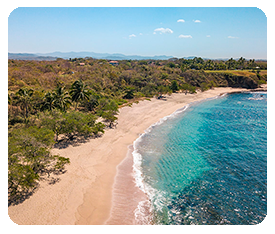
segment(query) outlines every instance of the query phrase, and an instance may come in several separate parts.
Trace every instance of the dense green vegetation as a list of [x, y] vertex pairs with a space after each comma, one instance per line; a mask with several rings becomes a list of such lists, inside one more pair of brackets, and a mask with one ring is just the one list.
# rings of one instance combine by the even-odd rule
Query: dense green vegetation
[[23, 200], [33, 192], [41, 178], [51, 178], [52, 174], [64, 173], [66, 164], [69, 163], [69, 159], [51, 154], [50, 150], [53, 146], [64, 147], [68, 144], [94, 137], [98, 137], [104, 133], [104, 129], [114, 127], [117, 119], [118, 107], [143, 98], [163, 95], [181, 91], [185, 92], [194, 93], [199, 89], [204, 91], [210, 88], [223, 86], [255, 88], [260, 84], [265, 83], [267, 79], [266, 70], [267, 66], [266, 62], [258, 62], [241, 58], [237, 60], [220, 61], [204, 60], [200, 58], [189, 59], [151, 60], [136, 61], [128, 60], [119, 61], [119, 66], [112, 66], [105, 60], [97, 60], [90, 58], [65, 60], [61, 59], [54, 61], [31, 61], [9, 60], [9, 94], [8, 98], [9, 104], [9, 114], [8, 118], [9, 132], [9, 203], [13, 204]]

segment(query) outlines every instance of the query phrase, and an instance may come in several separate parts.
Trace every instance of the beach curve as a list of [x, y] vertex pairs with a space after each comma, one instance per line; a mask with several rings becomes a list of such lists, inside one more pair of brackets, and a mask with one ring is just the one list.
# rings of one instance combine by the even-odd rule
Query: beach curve
[[[177, 93], [167, 97], [167, 101], [154, 99], [142, 101], [138, 104], [133, 104], [132, 107], [127, 106], [120, 109], [118, 120], [118, 124], [116, 128], [108, 130], [101, 138], [93, 139], [76, 147], [70, 146], [64, 149], [53, 149], [53, 153], [70, 158], [71, 164], [67, 166], [67, 172], [60, 176], [60, 181], [52, 185], [42, 182], [39, 189], [28, 199], [18, 205], [9, 207], [9, 216], [16, 224], [121, 224], [110, 221], [110, 215], [116, 216], [111, 207], [114, 207], [113, 192], [115, 188], [115, 178], [117, 174], [117, 168], [126, 158], [129, 146], [147, 129], [162, 118], [171, 114], [189, 103], [213, 97], [223, 93], [246, 91], [246, 89], [234, 88], [225, 87], [227, 88], [217, 88], [195, 94], [191, 94]], [[136, 224], [131, 221], [127, 222], [123, 224]]]

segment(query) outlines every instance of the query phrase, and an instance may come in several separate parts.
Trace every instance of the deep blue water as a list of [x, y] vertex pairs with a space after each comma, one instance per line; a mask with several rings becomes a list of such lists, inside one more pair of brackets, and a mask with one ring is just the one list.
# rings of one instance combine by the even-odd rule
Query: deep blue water
[[238, 94], [230, 94], [214, 99], [205, 101], [191, 105], [185, 110], [170, 117], [162, 123], [151, 127], [150, 131], [139, 138], [135, 145], [136, 166], [140, 172], [136, 175], [142, 184], [142, 188], [150, 197], [152, 221], [156, 224], [256, 224], [261, 222], [267, 214], [267, 93], [240, 93]]

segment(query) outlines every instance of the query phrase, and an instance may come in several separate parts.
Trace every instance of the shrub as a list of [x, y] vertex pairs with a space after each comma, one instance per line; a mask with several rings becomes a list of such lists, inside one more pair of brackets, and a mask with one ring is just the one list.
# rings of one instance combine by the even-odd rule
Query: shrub
[[10, 129], [9, 136], [8, 143], [9, 141], [8, 156], [8, 186], [9, 204], [18, 202], [21, 199], [23, 199], [29, 195], [33, 191], [41, 176], [47, 174], [48, 176], [58, 168], [59, 170], [64, 167], [66, 163], [69, 163], [69, 159], [57, 156], [51, 156], [50, 149], [54, 142], [54, 132], [46, 128], [39, 128], [35, 126], [26, 128]]

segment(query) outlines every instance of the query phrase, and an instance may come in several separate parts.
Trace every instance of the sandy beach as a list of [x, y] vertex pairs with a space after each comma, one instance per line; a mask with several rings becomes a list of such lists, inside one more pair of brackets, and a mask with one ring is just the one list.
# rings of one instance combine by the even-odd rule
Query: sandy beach
[[[115, 203], [129, 201], [125, 198], [119, 200], [120, 195], [115, 185], [116, 178], [118, 179], [117, 171], [128, 173], [128, 178], [131, 173], [132, 167], [131, 155], [127, 154], [129, 146], [151, 125], [189, 103], [216, 96], [222, 93], [227, 93], [239, 91], [243, 91], [246, 89], [232, 88], [225, 88], [217, 88], [195, 94], [190, 94], [178, 93], [167, 96], [167, 100], [159, 100], [154, 97], [151, 101], [145, 100], [131, 106], [126, 106], [119, 109], [118, 122], [116, 128], [107, 130], [103, 136], [99, 138], [90, 140], [77, 146], [72, 146], [62, 149], [53, 149], [52, 152], [59, 155], [70, 158], [70, 165], [66, 166], [67, 172], [58, 177], [61, 179], [56, 183], [51, 185], [47, 182], [42, 182], [37, 190], [31, 197], [20, 204], [8, 207], [8, 213], [12, 221], [18, 224], [23, 224], [27, 225], [34, 224], [64, 224], [68, 225], [79, 224], [83, 225], [98, 224], [135, 224], [132, 218], [127, 219], [115, 218]], [[126, 210], [130, 217], [133, 213], [134, 206]], [[127, 191], [127, 193], [141, 193], [136, 189]], [[127, 183], [135, 183], [131, 179]], [[133, 197], [132, 205], [136, 202]], [[127, 203], [121, 206], [128, 207]], [[137, 196], [142, 196], [142, 194], [137, 194]]]

